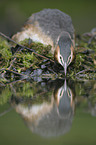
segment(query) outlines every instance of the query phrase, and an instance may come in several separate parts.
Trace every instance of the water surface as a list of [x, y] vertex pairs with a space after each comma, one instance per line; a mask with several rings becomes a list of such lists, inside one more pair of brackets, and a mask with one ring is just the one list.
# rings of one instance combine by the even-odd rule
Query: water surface
[[42, 144], [53, 145], [53, 144], [60, 145], [66, 144], [67, 145], [95, 145], [96, 143], [96, 136], [95, 138], [96, 130], [96, 81], [84, 81], [62, 80], [58, 79], [53, 81], [51, 80], [40, 80], [40, 77], [37, 82], [33, 80], [25, 80], [21, 81], [13, 82], [9, 84], [0, 86], [0, 144], [5, 145], [13, 145], [18, 144], [23, 145], [30, 144], [28, 145], [34, 144], [38, 145]]

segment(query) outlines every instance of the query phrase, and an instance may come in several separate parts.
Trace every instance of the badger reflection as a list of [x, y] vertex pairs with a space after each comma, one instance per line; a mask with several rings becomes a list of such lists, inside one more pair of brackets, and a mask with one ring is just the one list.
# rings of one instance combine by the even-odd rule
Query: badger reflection
[[72, 124], [73, 117], [74, 113], [74, 103], [72, 90], [67, 86], [66, 79], [65, 81], [61, 80], [57, 81], [52, 86], [53, 92], [51, 95], [51, 101], [49, 102], [44, 102], [40, 104], [26, 105], [22, 103], [19, 103], [15, 105], [15, 108], [18, 113], [21, 114], [21, 115], [24, 120], [26, 124], [30, 129], [33, 133], [40, 134], [38, 135], [49, 137], [54, 136], [58, 136], [68, 132], [69, 131]]
[[69, 118], [67, 117], [71, 115], [73, 110], [74, 110], [74, 106], [72, 96], [73, 98], [72, 94], [72, 91], [70, 89], [66, 84], [66, 79], [65, 82], [63, 86], [58, 89], [57, 88], [54, 92], [55, 101], [57, 105], [57, 112], [59, 117], [67, 118]]

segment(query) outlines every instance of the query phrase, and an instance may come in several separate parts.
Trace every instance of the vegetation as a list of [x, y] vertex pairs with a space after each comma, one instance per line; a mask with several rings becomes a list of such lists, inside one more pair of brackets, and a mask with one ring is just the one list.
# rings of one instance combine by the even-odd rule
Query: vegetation
[[43, 84], [44, 85], [34, 82], [32, 83], [28, 81], [29, 82], [24, 81], [26, 82], [23, 81], [22, 82], [18, 82], [10, 85], [2, 86], [0, 88], [0, 105], [3, 105], [7, 103], [7, 102], [14, 103], [12, 104], [16, 103], [18, 104], [19, 102], [23, 102], [25, 106], [26, 104], [31, 104], [31, 105], [35, 103], [35, 104], [39, 104], [45, 102], [49, 102], [51, 101], [51, 97], [53, 92], [51, 88], [49, 89], [45, 83], [45, 85]]
[[[0, 37], [0, 73], [1, 83], [3, 79], [3, 83], [7, 82], [8, 81], [12, 81], [23, 78], [29, 77], [33, 78], [34, 76], [53, 79], [57, 78], [64, 78], [64, 72], [62, 66], [58, 64], [54, 61], [53, 56], [51, 53], [51, 47], [50, 45], [44, 46], [43, 44], [34, 42], [32, 40], [28, 39], [26, 39], [13, 47], [11, 43], [10, 43], [6, 40]], [[80, 79], [96, 79], [96, 43], [95, 38], [94, 36], [91, 40], [88, 36], [84, 37], [79, 36], [77, 37], [76, 38], [76, 47], [75, 49], [76, 57], [73, 62], [68, 68], [68, 70], [67, 77], [71, 77], [73, 79], [79, 78]]]
[[78, 36], [80, 37], [76, 39], [76, 46], [75, 50], [76, 54], [76, 58], [73, 63], [69, 68], [70, 76], [74, 76], [75, 75], [77, 77], [85, 79], [96, 79], [96, 40], [94, 39], [91, 40], [91, 38], [87, 36], [86, 37], [82, 37]]

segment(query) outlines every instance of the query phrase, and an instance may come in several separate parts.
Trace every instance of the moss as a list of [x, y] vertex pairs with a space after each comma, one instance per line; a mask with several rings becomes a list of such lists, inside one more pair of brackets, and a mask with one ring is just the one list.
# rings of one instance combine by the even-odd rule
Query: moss
[[[11, 48], [8, 42], [7, 41], [0, 38], [0, 65], [0, 69], [4, 68], [8, 68], [11, 64], [13, 65], [12, 66], [10, 70], [15, 71], [19, 73], [26, 73], [28, 74], [37, 75], [37, 73], [35, 74], [34, 71], [35, 70], [41, 69], [42, 71], [41, 76], [43, 73], [43, 77], [47, 75], [49, 75], [46, 77], [53, 79], [56, 77], [62, 78], [63, 76], [64, 78], [63, 68], [59, 65], [58, 64], [56, 65], [52, 64], [51, 62], [45, 59], [38, 56], [39, 55], [34, 54], [34, 52], [30, 51], [32, 49], [36, 51], [37, 53], [47, 57], [53, 59], [53, 56], [51, 52], [51, 47], [50, 45], [46, 45], [46, 46], [40, 43], [34, 42], [33, 41], [29, 39], [25, 39], [25, 40], [20, 42], [20, 44], [21, 44], [31, 49], [29, 50], [28, 50], [25, 48], [22, 49], [22, 51], [18, 51], [16, 50], [21, 49], [19, 45], [16, 46]], [[83, 37], [81, 37], [81, 39], [76, 38], [76, 49], [75, 47], [76, 57], [72, 64], [68, 67], [67, 77], [72, 77], [70, 78], [75, 79], [77, 75], [77, 73], [80, 78], [92, 79], [96, 79], [96, 41], [94, 40], [89, 44], [88, 42], [89, 38], [83, 39]], [[16, 61], [12, 64], [12, 63], [12, 62], [16, 57]], [[11, 82], [13, 79], [11, 79], [12, 75], [10, 76]], [[4, 73], [4, 71], [1, 71], [1, 73]], [[12, 55], [13, 52], [17, 52], [15, 53]], [[14, 76], [12, 77], [14, 78]]]
[[9, 66], [10, 60], [12, 56], [11, 49], [10, 51], [10, 46], [8, 42], [0, 37], [0, 69], [4, 67], [7, 68]]
[[76, 54], [76, 57], [72, 65], [70, 66], [69, 66], [68, 70], [69, 68], [68, 74], [70, 77], [75, 76], [78, 74], [78, 76], [85, 79], [85, 78], [88, 79], [96, 79], [96, 65], [95, 61], [96, 57], [95, 59], [96, 53], [96, 43], [95, 39], [93, 40], [92, 41], [90, 45], [89, 42], [89, 38], [87, 37], [83, 38], [82, 36], [81, 39], [78, 39], [77, 37], [76, 42], [76, 46], [75, 50]]
[[[34, 69], [38, 68], [40, 63], [42, 62], [42, 58], [39, 58], [38, 56], [34, 54], [35, 53], [27, 50], [28, 49], [24, 49], [21, 51], [17, 51], [17, 53], [15, 53], [12, 57], [13, 60], [15, 56], [16, 58], [16, 60], [15, 65], [13, 65], [19, 73], [31, 67], [33, 67], [33, 69]], [[50, 45], [44, 46], [44, 45], [40, 43], [32, 42], [29, 44], [29, 39], [25, 39], [25, 40], [20, 42], [21, 45], [22, 43], [22, 45], [27, 47], [31, 49], [29, 50], [33, 49], [39, 54], [41, 54], [47, 57], [52, 57], [52, 54], [50, 53], [51, 47]], [[12, 49], [14, 49], [13, 47]]]
[[34, 42], [29, 39], [26, 39], [20, 42], [20, 44], [21, 44], [36, 51], [37, 53], [48, 56], [49, 57], [53, 57], [51, 51], [51, 45], [43, 45], [43, 44], [38, 42]]

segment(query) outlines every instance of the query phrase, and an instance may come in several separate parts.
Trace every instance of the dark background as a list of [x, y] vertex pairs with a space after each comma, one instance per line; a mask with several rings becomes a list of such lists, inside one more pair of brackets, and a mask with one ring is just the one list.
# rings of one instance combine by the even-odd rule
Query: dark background
[[55, 8], [59, 9], [64, 12], [70, 15], [72, 18], [76, 33], [82, 34], [82, 33], [91, 31], [92, 28], [96, 27], [96, 0], [0, 0], [0, 31], [10, 36], [19, 31], [24, 22], [31, 14], [39, 11], [45, 8]]

